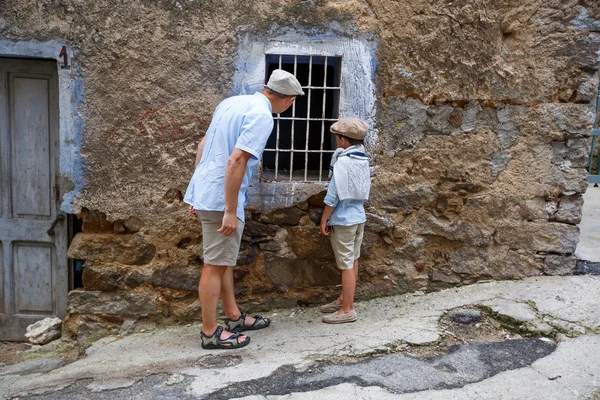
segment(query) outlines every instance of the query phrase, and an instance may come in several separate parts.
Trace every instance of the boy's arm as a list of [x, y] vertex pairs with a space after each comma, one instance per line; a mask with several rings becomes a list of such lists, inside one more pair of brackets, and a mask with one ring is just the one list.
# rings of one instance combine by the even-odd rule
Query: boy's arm
[[324, 200], [325, 206], [320, 225], [320, 230], [322, 234], [328, 236], [330, 233], [330, 229], [327, 225], [327, 222], [332, 213], [337, 205], [339, 201], [337, 194], [336, 186], [334, 177], [333, 176], [328, 187], [327, 193]]
[[330, 228], [327, 226], [327, 222], [334, 209], [335, 208], [329, 205], [325, 205], [324, 212], [323, 212], [320, 224], [320, 230], [322, 234], [326, 236], [330, 235]]

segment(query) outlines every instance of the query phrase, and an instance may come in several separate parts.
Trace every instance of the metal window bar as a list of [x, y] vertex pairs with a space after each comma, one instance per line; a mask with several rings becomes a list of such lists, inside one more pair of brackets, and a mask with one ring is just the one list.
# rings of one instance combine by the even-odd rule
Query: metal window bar
[[[311, 114], [310, 112], [311, 98], [312, 89], [316, 89], [312, 85], [312, 72], [313, 58], [312, 54], [309, 58], [309, 65], [308, 86], [310, 87], [308, 90], [308, 99], [307, 114], [307, 118], [310, 118]], [[306, 138], [305, 149], [308, 150], [309, 146], [309, 139], [310, 123], [308, 120], [306, 123]], [[309, 180], [307, 176], [308, 174], [308, 153], [306, 153], [305, 156], [304, 180], [305, 181]]]
[[[291, 182], [292, 178], [293, 171], [294, 141], [294, 130], [295, 124], [292, 120], [291, 125], [291, 140], [290, 149], [292, 150], [290, 153], [290, 160], [289, 179]], [[297, 74], [297, 57], [298, 56], [294, 55], [294, 76], [298, 75]], [[296, 106], [295, 100], [292, 106], [292, 118], [295, 118], [295, 104]], [[280, 58], [281, 60], [281, 56], [280, 54]]]
[[596, 174], [592, 175], [592, 173], [594, 166], [594, 146], [596, 143], [596, 138], [600, 137], [600, 130], [598, 125], [599, 121], [598, 114], [600, 110], [600, 87], [599, 87], [597, 100], [596, 103], [596, 111], [594, 127], [592, 131], [592, 143], [590, 152], [588, 174], [588, 183], [594, 183], [596, 187], [600, 181], [600, 155], [596, 161]]
[[[312, 71], [313, 73], [313, 55], [308, 56], [308, 85], [303, 87], [307, 92], [307, 102], [306, 115], [296, 115], [296, 102], [293, 103], [291, 117], [283, 117], [279, 114], [275, 117], [276, 121], [276, 135], [275, 148], [267, 148], [264, 152], [275, 152], [274, 180], [277, 180], [279, 176], [279, 153], [290, 153], [290, 162], [289, 181], [293, 181], [294, 171], [293, 161], [294, 159], [294, 153], [304, 153], [305, 158], [304, 167], [304, 181], [308, 181], [308, 163], [309, 159], [308, 155], [314, 153], [319, 155], [319, 168], [318, 181], [321, 182], [323, 178], [323, 170], [324, 154], [333, 153], [335, 150], [328, 150], [324, 149], [325, 132], [325, 123], [337, 121], [337, 118], [326, 118], [326, 108], [327, 90], [341, 90], [341, 78], [338, 86], [327, 86], [327, 68], [329, 64], [329, 56], [323, 56], [324, 60], [324, 75], [322, 85], [318, 83], [313, 82]], [[294, 149], [295, 121], [306, 121], [306, 137], [304, 149]], [[321, 122], [321, 137], [320, 144], [318, 149], [309, 149], [310, 121]], [[323, 100], [320, 118], [311, 118], [311, 102], [313, 90], [323, 90]], [[279, 144], [282, 132], [280, 121], [291, 121], [290, 142], [290, 149], [281, 149]], [[279, 68], [282, 69], [283, 57], [291, 57], [280, 54], [281, 55], [270, 55], [275, 57]], [[294, 76], [298, 70], [298, 55], [293, 55], [293, 65]]]

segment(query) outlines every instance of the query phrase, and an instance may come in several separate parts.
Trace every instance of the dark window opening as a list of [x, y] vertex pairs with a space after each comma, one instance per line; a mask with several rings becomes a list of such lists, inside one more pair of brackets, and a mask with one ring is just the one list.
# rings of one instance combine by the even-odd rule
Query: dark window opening
[[266, 67], [265, 84], [273, 70], [279, 68], [294, 74], [302, 85], [305, 95], [296, 97], [294, 104], [282, 114], [274, 115], [274, 128], [263, 154], [262, 169], [262, 180], [317, 181], [327, 180], [327, 173], [332, 154], [335, 149], [335, 140], [329, 131], [330, 127], [339, 117], [339, 106], [341, 83], [341, 57], [318, 56], [277, 55], [269, 54], [266, 57]]
[[[69, 259], [69, 270], [70, 280], [69, 290], [71, 290], [83, 287], [82, 279], [83, 271], [85, 260]], [[82, 232], [82, 228], [83, 222], [76, 215], [70, 214], [68, 216], [68, 243], [70, 247], [72, 241], [76, 234]]]

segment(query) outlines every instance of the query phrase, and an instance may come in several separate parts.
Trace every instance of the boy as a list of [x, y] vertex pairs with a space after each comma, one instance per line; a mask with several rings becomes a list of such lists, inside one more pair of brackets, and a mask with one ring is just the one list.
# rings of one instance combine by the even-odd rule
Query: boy
[[323, 317], [323, 323], [345, 323], [357, 321], [357, 314], [353, 305], [355, 288], [358, 275], [358, 262], [366, 217], [364, 209], [364, 202], [368, 199], [370, 188], [370, 174], [369, 161], [363, 144], [368, 128], [367, 124], [362, 120], [353, 118], [339, 120], [331, 126], [330, 131], [336, 135], [336, 150], [332, 157], [330, 168], [331, 181], [324, 201], [326, 205], [321, 219], [320, 228], [322, 234], [330, 237], [337, 265], [342, 275], [342, 292], [336, 300], [320, 307], [321, 311], [329, 314]]

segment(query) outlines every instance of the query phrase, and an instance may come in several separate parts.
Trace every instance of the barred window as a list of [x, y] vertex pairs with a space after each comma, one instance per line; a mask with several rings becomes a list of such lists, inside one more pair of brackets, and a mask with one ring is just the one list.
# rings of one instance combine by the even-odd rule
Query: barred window
[[341, 83], [341, 57], [329, 56], [266, 54], [265, 84], [273, 70], [279, 68], [294, 74], [302, 85], [305, 95], [297, 97], [292, 106], [282, 114], [274, 115], [274, 127], [263, 155], [261, 180], [266, 181], [327, 181], [327, 173], [332, 154], [335, 149], [335, 138], [330, 133], [329, 128], [339, 117], [339, 107]]

